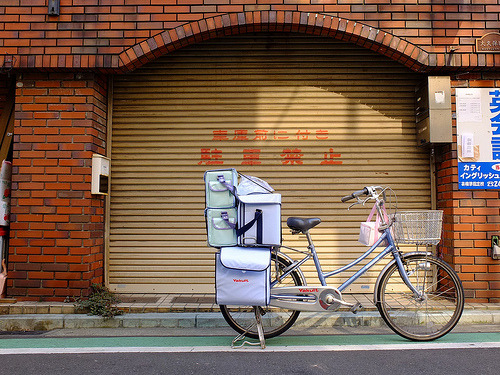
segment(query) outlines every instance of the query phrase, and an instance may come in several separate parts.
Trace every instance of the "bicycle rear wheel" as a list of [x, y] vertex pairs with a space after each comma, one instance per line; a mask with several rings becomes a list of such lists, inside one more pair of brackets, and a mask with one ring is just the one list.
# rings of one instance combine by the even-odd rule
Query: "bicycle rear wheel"
[[[266, 339], [280, 335], [291, 327], [297, 319], [300, 313], [299, 311], [282, 309], [268, 306], [259, 307], [264, 333]], [[227, 323], [237, 332], [251, 338], [257, 339], [259, 338], [255, 321], [254, 311], [252, 306], [240, 306], [220, 305], [220, 309], [223, 316]], [[276, 257], [274, 253], [272, 254], [271, 275], [272, 282], [277, 280], [277, 276], [282, 274], [284, 269], [291, 264], [287, 259], [281, 256]], [[306, 285], [302, 275], [299, 271], [294, 270], [286, 277], [281, 279], [275, 286], [277, 287]], [[277, 268], [274, 264], [277, 263]]]
[[462, 284], [454, 270], [444, 261], [434, 256], [422, 253], [404, 256], [402, 260], [406, 271], [413, 286], [419, 291], [423, 292], [422, 296], [416, 297], [409, 289], [401, 278], [396, 263], [392, 264], [381, 277], [376, 293], [376, 305], [383, 319], [392, 330], [403, 337], [416, 341], [427, 341], [436, 339], [443, 336], [453, 329], [460, 319], [464, 306], [464, 296]]

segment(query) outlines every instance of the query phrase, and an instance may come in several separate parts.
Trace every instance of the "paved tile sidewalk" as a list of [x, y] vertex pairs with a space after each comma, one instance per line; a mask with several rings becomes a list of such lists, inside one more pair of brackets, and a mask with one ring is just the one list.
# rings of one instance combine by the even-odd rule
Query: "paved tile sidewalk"
[[[213, 294], [120, 294], [119, 297], [122, 302], [117, 306], [126, 313], [164, 313], [187, 312], [219, 312], [218, 306], [215, 302], [215, 298]], [[15, 303], [0, 303], [0, 315], [15, 314], [72, 314], [77, 313], [72, 302], [49, 302], [19, 301]], [[345, 300], [352, 303], [357, 302], [362, 303], [364, 311], [372, 311], [376, 309], [373, 303], [373, 294], [354, 294], [344, 296]], [[500, 304], [476, 303], [468, 303], [465, 310], [495, 310], [500, 311]]]
[[[97, 316], [90, 316], [76, 312], [73, 303], [20, 301], [16, 303], [0, 303], [0, 331], [44, 331], [56, 329], [99, 328], [152, 328], [156, 327], [171, 328], [221, 328], [227, 326], [214, 300], [214, 295], [208, 294], [130, 294], [120, 296], [123, 302], [119, 304], [119, 308], [123, 310], [126, 314], [107, 320]], [[344, 296], [350, 302], [359, 301], [364, 307], [358, 314], [354, 314], [347, 310], [339, 310], [330, 314], [302, 312], [294, 327], [301, 328], [345, 326], [349, 327], [362, 326], [378, 327], [385, 326], [371, 299], [372, 295], [359, 295]], [[500, 304], [467, 304], [459, 324], [486, 324], [500, 325]]]

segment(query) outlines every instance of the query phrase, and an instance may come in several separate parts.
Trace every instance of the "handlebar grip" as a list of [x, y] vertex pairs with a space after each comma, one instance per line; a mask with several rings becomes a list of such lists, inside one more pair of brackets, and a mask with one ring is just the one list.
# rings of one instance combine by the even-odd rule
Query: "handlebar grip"
[[356, 191], [354, 192], [350, 195], [342, 197], [341, 200], [344, 203], [361, 195], [366, 195], [368, 194], [368, 190], [366, 187], [362, 190]]
[[345, 203], [346, 202], [354, 198], [354, 196], [353, 198], [350, 194], [349, 196], [345, 196], [341, 198], [341, 202]]

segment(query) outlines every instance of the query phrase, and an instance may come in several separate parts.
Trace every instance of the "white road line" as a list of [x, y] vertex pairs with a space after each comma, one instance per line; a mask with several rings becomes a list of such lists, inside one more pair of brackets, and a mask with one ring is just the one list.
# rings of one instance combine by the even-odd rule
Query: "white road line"
[[202, 346], [180, 347], [91, 347], [69, 348], [22, 348], [0, 349], [0, 355], [57, 354], [100, 354], [123, 353], [177, 353], [200, 352], [303, 352], [342, 351], [380, 351], [403, 350], [430, 350], [453, 349], [470, 349], [493, 348], [500, 348], [500, 342], [469, 342], [467, 343], [459, 343], [395, 344], [367, 345], [347, 345], [289, 346], [270, 346], [263, 349], [259, 347], [245, 347], [237, 349], [233, 349], [228, 346]]

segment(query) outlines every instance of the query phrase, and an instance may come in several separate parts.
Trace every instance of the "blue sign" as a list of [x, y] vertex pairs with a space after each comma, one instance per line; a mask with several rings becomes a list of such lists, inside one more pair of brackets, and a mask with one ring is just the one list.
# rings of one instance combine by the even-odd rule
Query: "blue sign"
[[494, 162], [458, 162], [459, 174], [459, 189], [500, 189], [500, 163]]
[[500, 190], [500, 89], [494, 88], [456, 88], [458, 163], [459, 174], [458, 179], [459, 189], [493, 189]]

